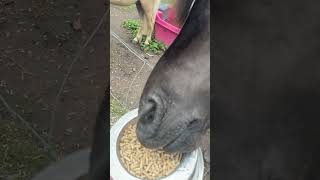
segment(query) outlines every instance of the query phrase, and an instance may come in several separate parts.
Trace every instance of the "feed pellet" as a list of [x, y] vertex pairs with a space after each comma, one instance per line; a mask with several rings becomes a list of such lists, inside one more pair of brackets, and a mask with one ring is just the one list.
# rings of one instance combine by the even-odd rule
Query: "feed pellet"
[[120, 139], [120, 158], [122, 163], [125, 167], [133, 176], [144, 179], [152, 180], [166, 176], [167, 176], [175, 170], [180, 163], [182, 155], [179, 153], [170, 154], [162, 151], [149, 149], [146, 148], [141, 145], [136, 136], [136, 124], [130, 124], [124, 131], [123, 135]]

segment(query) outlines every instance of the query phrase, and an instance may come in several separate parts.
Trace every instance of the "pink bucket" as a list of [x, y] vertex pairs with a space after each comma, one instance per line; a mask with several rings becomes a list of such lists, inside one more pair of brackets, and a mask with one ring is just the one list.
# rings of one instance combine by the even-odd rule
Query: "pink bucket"
[[171, 7], [169, 10], [168, 17], [168, 21], [163, 20], [163, 13], [160, 11], [157, 12], [155, 23], [155, 39], [161, 41], [168, 46], [170, 46], [180, 32], [181, 29], [177, 26], [180, 26], [176, 23], [174, 23], [175, 17], [175, 13]]

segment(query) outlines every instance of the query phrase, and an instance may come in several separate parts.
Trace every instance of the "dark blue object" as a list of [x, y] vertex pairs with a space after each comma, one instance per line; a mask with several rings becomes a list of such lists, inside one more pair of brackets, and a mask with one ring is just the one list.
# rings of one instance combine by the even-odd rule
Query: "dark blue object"
[[163, 20], [167, 20], [168, 18], [168, 12], [169, 8], [168, 4], [160, 4], [159, 9], [163, 14]]

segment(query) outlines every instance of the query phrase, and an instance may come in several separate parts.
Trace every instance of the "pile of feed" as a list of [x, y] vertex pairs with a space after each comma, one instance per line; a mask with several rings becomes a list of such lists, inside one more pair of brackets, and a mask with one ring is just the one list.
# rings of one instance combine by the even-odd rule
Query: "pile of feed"
[[151, 180], [157, 179], [162, 177], [167, 176], [175, 170], [180, 163], [182, 155], [179, 153], [175, 153], [171, 154], [161, 151], [148, 149], [142, 146], [138, 140], [136, 136], [136, 124], [130, 124], [124, 131], [123, 135], [120, 140], [120, 157], [123, 164], [128, 171], [134, 176], [140, 178]]

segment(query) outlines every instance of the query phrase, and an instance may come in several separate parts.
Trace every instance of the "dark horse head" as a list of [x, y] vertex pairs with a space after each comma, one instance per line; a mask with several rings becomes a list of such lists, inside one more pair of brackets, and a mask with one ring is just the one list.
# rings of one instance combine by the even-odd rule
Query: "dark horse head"
[[180, 20], [188, 14], [190, 7], [192, 7], [183, 27], [177, 38], [160, 59], [153, 70], [147, 81], [140, 100], [139, 109], [139, 118], [137, 128], [137, 135], [139, 140], [145, 147], [157, 149], [162, 148], [167, 151], [172, 152], [189, 152], [195, 149], [199, 146], [199, 140], [210, 124], [210, 26], [210, 5], [209, 0], [179, 0], [177, 13]]

